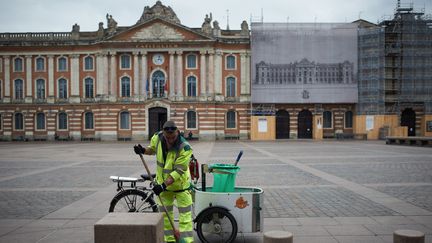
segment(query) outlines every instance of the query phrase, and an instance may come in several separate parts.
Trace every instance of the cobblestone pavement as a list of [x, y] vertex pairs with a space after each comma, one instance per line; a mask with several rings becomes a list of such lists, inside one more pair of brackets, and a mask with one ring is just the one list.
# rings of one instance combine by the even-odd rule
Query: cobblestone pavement
[[[402, 228], [419, 230], [426, 233], [426, 242], [432, 242], [432, 149], [413, 146], [390, 146], [381, 141], [341, 141], [282, 140], [275, 142], [230, 141], [216, 142], [193, 142], [194, 151], [200, 163], [234, 163], [239, 151], [243, 150], [244, 154], [238, 165], [242, 168], [237, 175], [237, 185], [264, 188], [264, 203], [263, 210], [265, 230], [287, 230], [294, 233], [295, 243], [308, 242], [392, 242], [391, 235], [394, 230]], [[136, 176], [144, 172], [140, 161], [132, 151], [132, 143], [76, 143], [72, 142], [54, 143], [25, 142], [19, 143], [0, 143], [0, 242], [93, 242], [93, 224], [106, 214], [111, 199], [116, 193], [116, 185], [109, 180], [109, 175]], [[236, 242], [261, 242], [262, 234], [239, 233]], [[155, 164], [154, 158], [146, 157], [153, 171]], [[213, 183], [212, 176], [208, 176], [208, 185]]]

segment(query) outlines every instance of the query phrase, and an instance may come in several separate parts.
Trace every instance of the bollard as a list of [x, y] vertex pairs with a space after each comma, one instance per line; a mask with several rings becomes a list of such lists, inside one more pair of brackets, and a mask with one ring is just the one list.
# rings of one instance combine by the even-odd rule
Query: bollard
[[269, 231], [265, 233], [264, 234], [264, 243], [293, 243], [293, 235], [291, 232], [283, 231]]
[[406, 230], [400, 229], [402, 230], [396, 230], [393, 235], [393, 243], [424, 243], [425, 241], [425, 234], [419, 231], [413, 230]]

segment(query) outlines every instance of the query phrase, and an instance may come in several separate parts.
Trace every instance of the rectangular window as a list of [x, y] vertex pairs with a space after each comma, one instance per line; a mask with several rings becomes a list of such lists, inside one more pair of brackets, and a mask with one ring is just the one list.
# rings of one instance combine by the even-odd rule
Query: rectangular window
[[0, 114], [0, 132], [2, 129], [2, 114]]
[[85, 114], [85, 129], [93, 129], [94, 127], [93, 113], [89, 112]]
[[66, 130], [67, 128], [67, 117], [66, 113], [60, 113], [58, 117], [58, 126], [59, 130]]
[[126, 130], [130, 129], [129, 122], [129, 113], [127, 112], [122, 112], [120, 115], [120, 129]]
[[187, 128], [192, 129], [196, 129], [196, 112], [194, 111], [189, 111], [187, 114]]
[[353, 115], [352, 111], [348, 111], [346, 112], [345, 113], [345, 128], [352, 128], [353, 126]]
[[236, 59], [235, 56], [231, 55], [229, 56], [227, 56], [226, 60], [227, 64], [226, 62], [226, 68], [229, 69], [236, 69], [236, 62], [235, 64]]
[[67, 59], [64, 57], [62, 57], [58, 59], [58, 71], [67, 71]]
[[93, 79], [89, 78], [88, 77], [85, 81], [85, 98], [94, 98], [94, 94]]
[[44, 71], [45, 69], [45, 60], [42, 58], [40, 57], [36, 59], [36, 71]]
[[332, 128], [332, 112], [330, 111], [324, 111], [323, 116], [323, 128]]
[[235, 112], [233, 111], [229, 111], [227, 114], [227, 128], [236, 128], [236, 121]]
[[131, 64], [130, 57], [129, 55], [121, 55], [121, 69], [129, 69], [131, 68]]
[[85, 70], [93, 70], [93, 58], [91, 56], [87, 56], [86, 58], [85, 56], [84, 62], [84, 66]]
[[45, 84], [44, 80], [40, 79], [39, 78], [36, 82], [36, 86], [37, 92], [36, 90], [37, 94], [35, 95], [37, 95], [37, 99], [45, 99]]
[[197, 55], [190, 54], [192, 55], [188, 55], [187, 58], [187, 68], [193, 69], [197, 67], [196, 56]]
[[23, 130], [23, 115], [20, 113], [16, 113], [15, 116], [15, 125], [14, 123], [15, 130]]
[[23, 80], [19, 79], [15, 80], [15, 99], [23, 99]]
[[36, 126], [37, 130], [45, 130], [45, 114], [43, 113], [39, 113], [37, 114], [37, 118], [36, 122], [37, 124]]
[[14, 61], [14, 71], [17, 72], [22, 72], [23, 70], [23, 59], [21, 58], [15, 58]]

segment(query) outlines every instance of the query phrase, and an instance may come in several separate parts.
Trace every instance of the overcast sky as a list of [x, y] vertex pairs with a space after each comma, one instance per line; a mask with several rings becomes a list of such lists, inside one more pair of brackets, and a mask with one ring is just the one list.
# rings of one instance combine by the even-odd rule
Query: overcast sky
[[[163, 0], [163, 4], [172, 7], [183, 25], [190, 27], [200, 27], [206, 14], [211, 12], [214, 20], [218, 21], [221, 28], [225, 29], [227, 25], [227, 15], [229, 19], [229, 29], [240, 29], [240, 25], [243, 20], [259, 22], [263, 11], [263, 22], [351, 22], [360, 18], [376, 23], [385, 16], [389, 17], [393, 15], [397, 0]], [[117, 21], [119, 26], [129, 26], [135, 24], [140, 17], [145, 6], [153, 6], [157, 1], [143, 0], [0, 0], [0, 32], [58, 32], [71, 31], [73, 24], [78, 23], [83, 31], [93, 31], [97, 30], [99, 22], [104, 22], [106, 28], [106, 20], [105, 16], [108, 12]], [[401, 0], [402, 5], [413, 3], [416, 10], [425, 10], [426, 14], [432, 14], [432, 0]]]

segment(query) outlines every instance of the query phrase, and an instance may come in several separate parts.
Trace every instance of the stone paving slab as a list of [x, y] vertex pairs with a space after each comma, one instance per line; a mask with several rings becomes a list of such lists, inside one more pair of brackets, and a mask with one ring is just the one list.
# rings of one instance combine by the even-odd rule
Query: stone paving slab
[[[224, 162], [233, 163], [239, 151], [243, 150], [244, 154], [240, 162], [241, 170], [238, 175], [238, 185], [264, 187], [264, 231], [275, 229], [293, 231], [295, 243], [332, 242], [391, 242], [391, 235], [394, 230], [403, 228], [420, 230], [426, 233], [426, 242], [431, 242], [432, 218], [430, 193], [432, 168], [432, 150], [428, 148], [405, 146], [385, 146], [382, 141], [346, 141], [282, 140], [275, 142], [231, 141], [203, 142], [192, 142], [194, 152], [200, 163]], [[66, 142], [62, 143], [0, 143], [0, 175], [4, 175], [0, 180], [0, 242], [93, 242], [93, 224], [106, 214], [109, 202], [116, 193], [116, 185], [108, 179], [109, 175], [136, 176], [144, 172], [140, 161], [132, 151], [133, 142], [117, 143], [84, 143]], [[262, 243], [262, 233], [239, 233], [236, 242]], [[54, 195], [51, 201], [53, 205], [44, 201], [45, 195]], [[154, 158], [145, 156], [154, 171]], [[2, 212], [9, 212], [8, 219], [3, 217]], [[8, 197], [7, 203], [1, 204], [2, 199]], [[31, 195], [26, 198], [22, 195]]]

